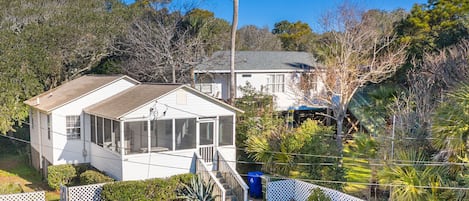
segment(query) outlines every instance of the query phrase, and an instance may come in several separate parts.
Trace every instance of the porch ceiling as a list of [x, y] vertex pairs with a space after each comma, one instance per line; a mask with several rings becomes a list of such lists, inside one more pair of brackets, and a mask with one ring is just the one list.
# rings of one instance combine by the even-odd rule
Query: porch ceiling
[[176, 89], [183, 85], [177, 84], [141, 84], [143, 85], [138, 85], [105, 100], [95, 104], [85, 109], [84, 111], [91, 114], [102, 116], [108, 118], [114, 119], [118, 119], [128, 113]]

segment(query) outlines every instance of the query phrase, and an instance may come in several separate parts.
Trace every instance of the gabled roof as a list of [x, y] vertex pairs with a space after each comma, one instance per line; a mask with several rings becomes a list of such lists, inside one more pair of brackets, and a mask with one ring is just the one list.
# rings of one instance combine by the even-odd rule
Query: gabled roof
[[177, 89], [184, 88], [189, 90], [206, 98], [219, 104], [229, 108], [235, 111], [244, 112], [240, 110], [227, 104], [213, 98], [200, 92], [185, 85], [177, 84], [142, 84], [130, 88], [105, 100], [90, 106], [84, 109], [85, 112], [91, 114], [111, 119], [118, 119], [163, 96], [177, 90]]
[[109, 98], [88, 107], [83, 110], [87, 113], [97, 115], [108, 118], [113, 119], [117, 119], [134, 110], [174, 90], [180, 87], [180, 84], [142, 84], [130, 88]]
[[139, 82], [127, 76], [123, 75], [115, 75], [111, 76], [107, 75], [85, 75], [78, 78], [67, 82], [55, 88], [40, 94], [28, 100], [24, 101], [24, 103], [40, 110], [47, 112], [49, 112], [55, 109], [80, 98], [95, 91], [119, 80], [124, 79], [139, 85]]
[[[285, 71], [298, 71], [309, 70], [320, 66], [315, 60], [312, 54], [305, 52], [283, 51], [236, 51], [235, 58], [235, 70], [239, 72], [256, 71], [266, 71], [264, 72], [284, 70]], [[230, 51], [217, 51], [206, 61], [196, 67], [196, 72], [229, 72], [230, 68]]]

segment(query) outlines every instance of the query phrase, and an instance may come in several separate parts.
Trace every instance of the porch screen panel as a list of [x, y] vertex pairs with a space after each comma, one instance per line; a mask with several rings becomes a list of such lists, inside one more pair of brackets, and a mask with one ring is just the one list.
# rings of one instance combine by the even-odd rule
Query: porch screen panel
[[96, 120], [94, 115], [90, 115], [91, 135], [91, 142], [95, 143], [96, 145]]
[[200, 143], [200, 145], [213, 145], [214, 143], [214, 138], [213, 140], [214, 134], [214, 123], [212, 122], [205, 122], [199, 124]]
[[97, 143], [99, 146], [103, 146], [103, 118], [101, 117], [97, 117], [96, 119], [97, 123], [96, 121], [97, 126], [96, 124], [97, 132]]
[[124, 125], [124, 146], [125, 154], [131, 154], [144, 153], [148, 151], [148, 138], [147, 125], [146, 127], [147, 121], [137, 121], [135, 122], [125, 122]]
[[219, 119], [219, 144], [220, 146], [227, 145], [233, 145], [233, 124], [234, 124], [233, 120], [233, 116], [220, 116]]
[[112, 149], [113, 144], [112, 146], [111, 128], [111, 120], [105, 118], [104, 121], [104, 147], [110, 149]]
[[195, 149], [196, 147], [196, 121], [195, 117], [190, 119], [177, 119], [175, 120], [176, 142], [176, 150], [189, 149]]
[[173, 131], [172, 120], [157, 120], [151, 122], [151, 151], [154, 152], [173, 150], [173, 145], [172, 147], [173, 142], [172, 137]]
[[113, 135], [115, 140], [114, 141], [113, 143], [115, 146], [114, 152], [115, 151], [119, 153], [120, 153], [120, 147], [121, 143], [120, 134], [120, 122], [118, 121], [113, 121], [112, 135]]

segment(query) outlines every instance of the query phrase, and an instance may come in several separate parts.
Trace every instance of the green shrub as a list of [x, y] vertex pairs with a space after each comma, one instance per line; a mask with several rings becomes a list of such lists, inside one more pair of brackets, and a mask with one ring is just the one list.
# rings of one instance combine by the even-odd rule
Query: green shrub
[[189, 173], [185, 174], [183, 174], [175, 175], [171, 177], [168, 178], [172, 183], [173, 181], [179, 183], [189, 184], [191, 183], [191, 179], [196, 175]]
[[60, 190], [60, 185], [66, 185], [68, 184], [77, 176], [75, 168], [71, 165], [69, 164], [66, 164], [62, 165], [48, 166], [48, 185], [52, 188], [56, 190]]
[[7, 183], [3, 184], [0, 184], [0, 195], [3, 194], [9, 194], [22, 193], [23, 191], [23, 190], [19, 184]]
[[332, 201], [332, 199], [327, 195], [319, 188], [315, 188], [313, 189], [312, 190], [310, 196], [309, 196], [307, 201]]
[[141, 201], [144, 200], [148, 200], [145, 195], [146, 185], [147, 184], [142, 181], [121, 181], [123, 182], [118, 182], [108, 183], [104, 185], [101, 194], [102, 199], [111, 201], [118, 200], [124, 201], [127, 200], [137, 200]]
[[138, 181], [130, 181], [116, 182], [105, 184], [102, 191], [101, 195], [104, 200], [175, 200], [177, 196], [176, 195], [176, 190], [183, 187], [182, 183], [189, 184], [191, 179], [194, 176], [191, 174], [183, 174], [181, 175], [176, 175], [172, 177], [164, 179], [158, 178], [146, 180]]
[[80, 174], [80, 184], [85, 185], [91, 184], [102, 183], [110, 182], [114, 181], [113, 179], [97, 171], [92, 170], [88, 170]]

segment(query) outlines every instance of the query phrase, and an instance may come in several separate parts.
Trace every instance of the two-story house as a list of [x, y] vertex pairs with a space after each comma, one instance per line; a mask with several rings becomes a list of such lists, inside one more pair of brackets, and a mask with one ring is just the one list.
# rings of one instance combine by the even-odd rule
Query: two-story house
[[[324, 93], [324, 86], [320, 74], [322, 71], [321, 65], [316, 62], [312, 54], [305, 52], [281, 51], [236, 51], [235, 58], [235, 80], [237, 89], [235, 93], [237, 98], [244, 96], [240, 88], [248, 82], [258, 91], [274, 95], [276, 106], [276, 110], [281, 111], [304, 109], [311, 108], [324, 107], [317, 98], [320, 93]], [[205, 93], [220, 99], [227, 100], [230, 94], [230, 51], [219, 51], [214, 53], [211, 57], [201, 64], [196, 67], [194, 71], [197, 89]], [[307, 89], [301, 87], [306, 78], [309, 83]]]

